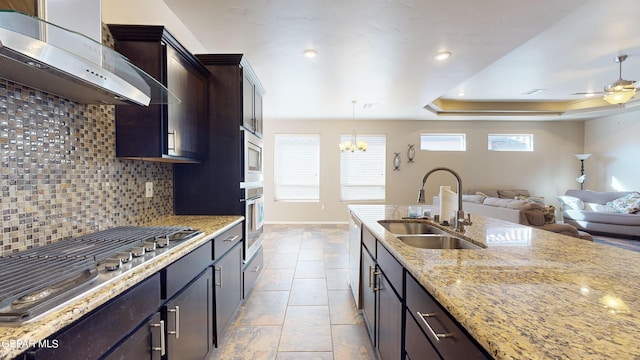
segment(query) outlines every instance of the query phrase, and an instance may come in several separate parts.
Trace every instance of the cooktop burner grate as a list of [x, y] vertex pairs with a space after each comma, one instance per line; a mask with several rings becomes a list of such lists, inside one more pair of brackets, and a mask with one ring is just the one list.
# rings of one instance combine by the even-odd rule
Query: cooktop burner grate
[[188, 227], [130, 227], [118, 227], [75, 238], [64, 240], [4, 256], [0, 258], [0, 321], [17, 321], [33, 315], [34, 311], [40, 313], [56, 306], [55, 299], [76, 288], [84, 288], [98, 276], [98, 266], [100, 262], [120, 252], [126, 251], [145, 242], [167, 239], [172, 241], [185, 240], [201, 233]]
[[8, 258], [23, 258], [27, 257], [48, 258], [52, 257], [65, 259], [76, 258], [85, 258], [98, 261], [146, 240], [169, 236], [190, 229], [183, 227], [117, 227], [111, 229], [38, 247], [9, 255]]

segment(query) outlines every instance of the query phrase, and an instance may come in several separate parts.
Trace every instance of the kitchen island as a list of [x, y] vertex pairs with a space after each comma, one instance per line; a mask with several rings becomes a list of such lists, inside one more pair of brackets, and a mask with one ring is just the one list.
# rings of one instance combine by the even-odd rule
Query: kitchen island
[[473, 224], [467, 227], [464, 234], [456, 234], [485, 248], [476, 250], [446, 250], [417, 248], [404, 243], [378, 223], [379, 220], [402, 219], [407, 213], [407, 206], [373, 205], [350, 205], [349, 210], [398, 261], [449, 313], [488, 354], [497, 359], [640, 359], [640, 319], [638, 311], [640, 307], [640, 253], [562, 235], [496, 219], [472, 215]]
[[[0, 326], [0, 359], [12, 359], [42, 341], [96, 309], [131, 288], [208, 242], [215, 237], [243, 222], [243, 217], [239, 216], [168, 216], [146, 225], [155, 226], [187, 226], [204, 231], [203, 235], [186, 241], [155, 257], [141, 265], [113, 278], [112, 280], [84, 295], [71, 300], [56, 309], [33, 320], [18, 326]], [[52, 347], [57, 345], [52, 339], [47, 345]], [[80, 347], [85, 344], [75, 344]]]

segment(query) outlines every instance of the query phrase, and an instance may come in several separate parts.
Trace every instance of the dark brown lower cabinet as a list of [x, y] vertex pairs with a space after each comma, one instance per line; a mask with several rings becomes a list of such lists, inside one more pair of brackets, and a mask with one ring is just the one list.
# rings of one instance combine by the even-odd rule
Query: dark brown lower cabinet
[[380, 273], [377, 277], [378, 281], [377, 292], [377, 308], [376, 319], [377, 345], [378, 353], [383, 360], [394, 360], [401, 359], [403, 352], [402, 340], [404, 305], [402, 300], [404, 285], [404, 269], [394, 256], [378, 241], [376, 247], [376, 258], [378, 269]]
[[166, 324], [166, 342], [168, 359], [202, 360], [213, 347], [214, 337], [212, 322], [213, 318], [213, 297], [212, 274], [210, 266], [165, 305]]
[[161, 318], [161, 313], [156, 313], [152, 318], [145, 323], [122, 343], [115, 348], [110, 354], [102, 359], [107, 360], [149, 359], [154, 360], [160, 360], [166, 351], [165, 343], [164, 322]]
[[366, 226], [362, 227], [360, 274], [362, 312], [369, 335], [380, 359], [385, 360], [454, 360], [463, 359], [467, 360], [490, 359], [491, 357], [466, 331], [418, 282], [384, 245]]
[[225, 255], [215, 261], [213, 266], [214, 270], [215, 314], [216, 333], [221, 336], [228, 324], [232, 316], [242, 299], [242, 243], [238, 242], [235, 246], [228, 251]]
[[[160, 304], [160, 274], [157, 273], [84, 317], [48, 338], [57, 341], [58, 348], [37, 348], [28, 350], [25, 355], [27, 359], [41, 360], [48, 359], [99, 359], [106, 355], [114, 345], [123, 340], [143, 322], [158, 311]], [[149, 344], [145, 348], [150, 349]]]
[[361, 291], [362, 312], [368, 332], [370, 338], [375, 348], [376, 345], [376, 333], [375, 329], [376, 303], [377, 277], [378, 273], [375, 261], [365, 246], [362, 246], [361, 267], [362, 280]]
[[380, 358], [384, 360], [392, 360], [401, 359], [402, 353], [402, 335], [403, 325], [402, 320], [403, 308], [403, 304], [392, 288], [384, 273], [378, 277], [379, 280], [377, 293], [378, 297], [377, 316], [377, 347]]
[[[440, 356], [433, 359], [464, 359], [473, 360], [490, 358], [486, 353], [466, 332], [412, 276], [406, 275], [406, 295], [405, 299], [407, 312], [406, 323], [406, 341], [405, 348], [411, 360], [426, 359], [432, 359], [428, 357], [418, 357], [415, 353], [415, 342], [421, 342], [428, 351], [435, 350]], [[418, 327], [417, 331], [411, 327], [414, 325]]]
[[129, 336], [106, 356], [104, 360], [149, 359], [153, 360], [168, 359], [200, 360], [206, 356], [213, 347], [213, 300], [212, 271], [208, 266], [203, 272], [162, 306], [162, 312], [158, 312]]
[[407, 310], [405, 332], [406, 330], [405, 343], [406, 359], [409, 360], [442, 360], [441, 359], [434, 347], [423, 332], [418, 324], [409, 311]]
[[255, 286], [258, 277], [264, 265], [264, 254], [263, 247], [260, 247], [256, 254], [253, 257], [243, 268], [243, 299], [248, 299]]

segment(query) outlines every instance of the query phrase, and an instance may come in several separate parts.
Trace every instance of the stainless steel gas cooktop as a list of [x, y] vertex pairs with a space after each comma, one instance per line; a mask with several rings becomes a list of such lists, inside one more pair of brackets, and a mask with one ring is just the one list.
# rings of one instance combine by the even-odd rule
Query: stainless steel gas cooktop
[[203, 234], [203, 232], [186, 227], [117, 227], [88, 235], [62, 241], [0, 257], [0, 323], [9, 324], [18, 324], [30, 321], [99, 286], [116, 276], [134, 268], [187, 240]]

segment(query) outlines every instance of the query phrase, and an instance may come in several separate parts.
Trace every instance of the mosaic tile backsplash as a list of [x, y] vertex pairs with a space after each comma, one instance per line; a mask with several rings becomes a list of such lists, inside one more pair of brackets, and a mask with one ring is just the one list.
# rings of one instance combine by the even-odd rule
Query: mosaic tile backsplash
[[[119, 159], [115, 158], [115, 107], [106, 105], [83, 105], [0, 79], [0, 255], [121, 225], [144, 225], [159, 217], [173, 214], [173, 168], [171, 164]], [[153, 181], [154, 193], [153, 198], [145, 198], [144, 187], [146, 181]]]

